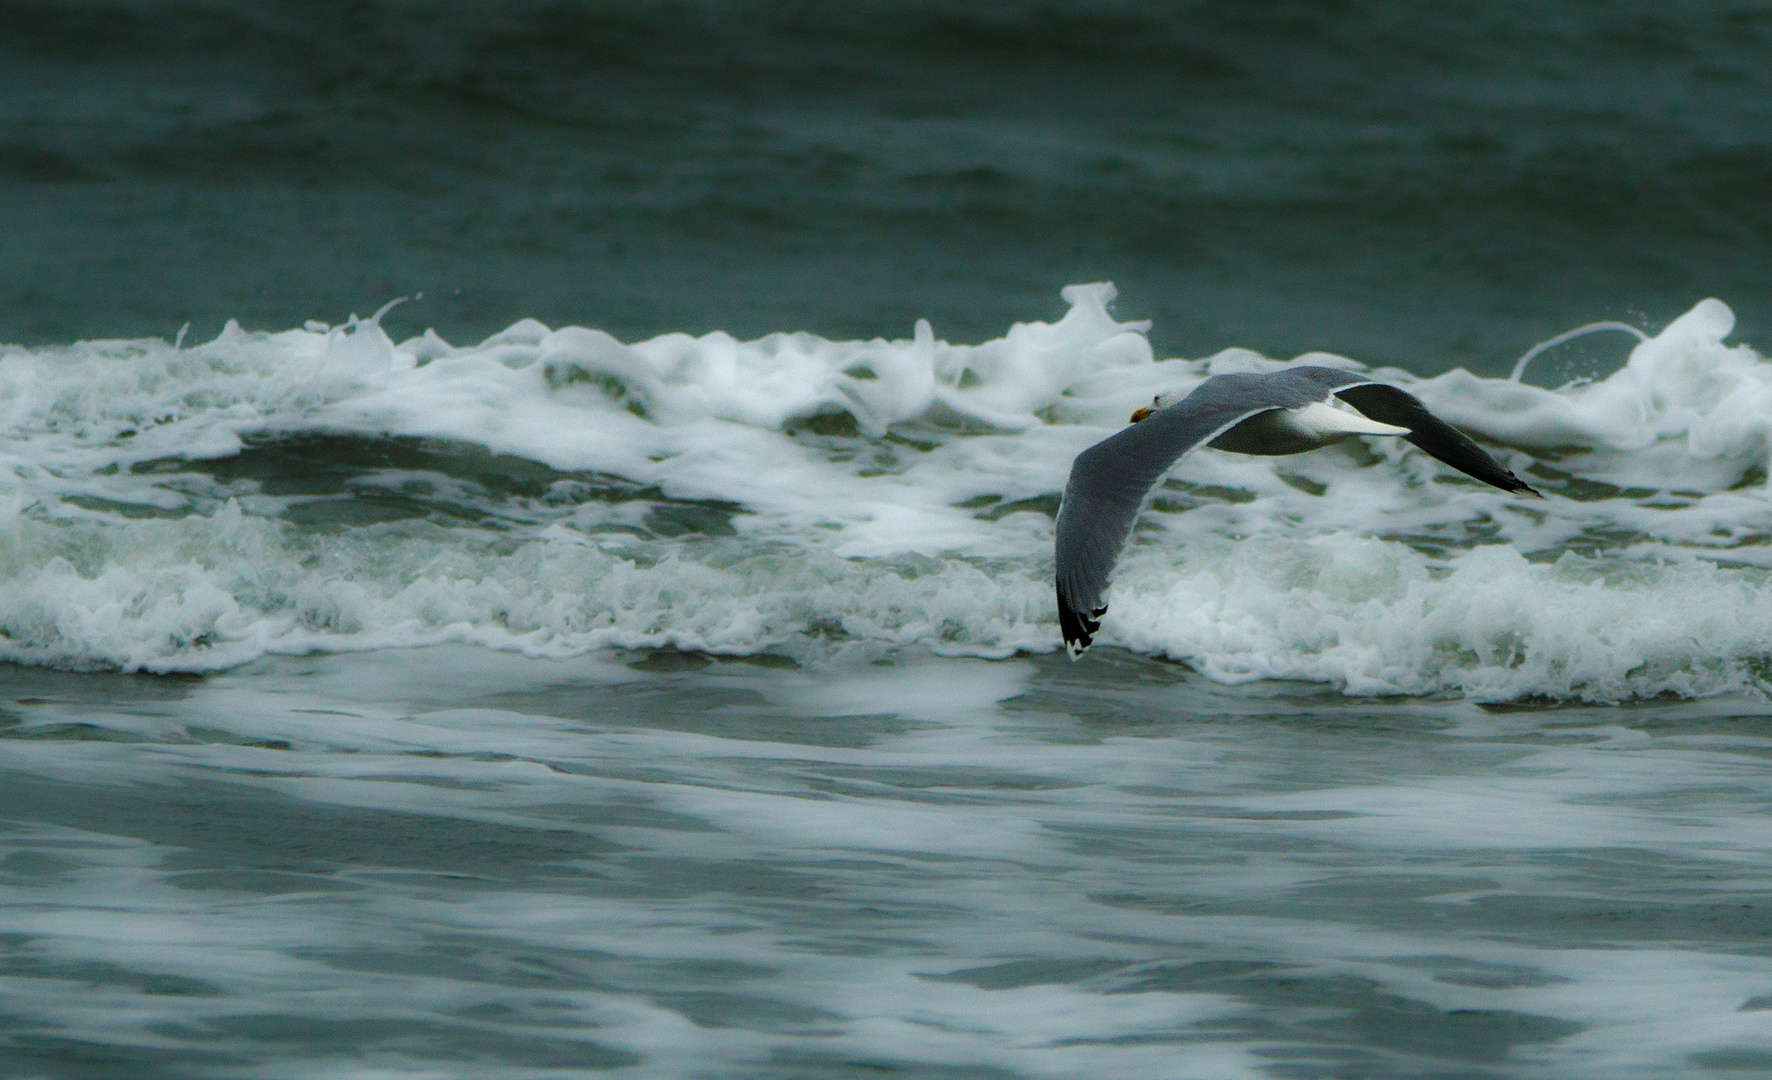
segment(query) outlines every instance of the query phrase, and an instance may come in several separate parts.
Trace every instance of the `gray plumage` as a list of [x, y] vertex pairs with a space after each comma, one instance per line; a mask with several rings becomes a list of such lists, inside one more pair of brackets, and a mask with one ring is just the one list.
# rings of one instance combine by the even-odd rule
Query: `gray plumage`
[[1403, 390], [1339, 369], [1304, 366], [1264, 374], [1231, 374], [1208, 378], [1182, 401], [1149, 413], [1147, 417], [1079, 454], [1072, 467], [1056, 523], [1056, 588], [1061, 628], [1072, 659], [1088, 647], [1106, 607], [1103, 597], [1112, 571], [1147, 494], [1178, 459], [1203, 443], [1242, 453], [1289, 454], [1323, 445], [1327, 438], [1312, 440], [1290, 433], [1285, 421], [1297, 410], [1338, 399], [1371, 420], [1408, 431], [1401, 436], [1440, 461], [1504, 491], [1538, 494], [1464, 435], [1431, 414], [1421, 402]]

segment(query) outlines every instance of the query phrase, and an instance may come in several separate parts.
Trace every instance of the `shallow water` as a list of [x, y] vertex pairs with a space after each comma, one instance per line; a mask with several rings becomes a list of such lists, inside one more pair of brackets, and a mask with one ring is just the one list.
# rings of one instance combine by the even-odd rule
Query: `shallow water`
[[817, 672], [663, 651], [549, 661], [446, 646], [348, 656], [270, 659], [202, 680], [6, 672], [0, 958], [6, 1076], [642, 1075], [647, 1076], [1687, 1076], [1694, 1067], [1772, 1067], [1772, 956], [1768, 956], [1772, 708], [1736, 698], [1630, 707], [1490, 709], [1452, 702], [1356, 700], [1300, 684], [1217, 685], [1184, 668], [1105, 649], [1080, 666], [1050, 656], [998, 662], [917, 658]]

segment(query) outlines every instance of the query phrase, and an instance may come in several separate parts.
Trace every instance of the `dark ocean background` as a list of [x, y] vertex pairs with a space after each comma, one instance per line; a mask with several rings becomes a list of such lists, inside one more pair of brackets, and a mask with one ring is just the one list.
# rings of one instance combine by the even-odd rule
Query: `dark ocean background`
[[1727, 297], [1748, 336], [1772, 323], [1764, 271], [1772, 245], [1772, 8], [1750, 2], [1364, 3], [1348, 0], [1182, 3], [653, 0], [600, 3], [196, 2], [80, 3], [8, 0], [0, 19], [0, 340], [33, 344], [174, 333], [188, 320], [198, 341], [234, 317], [253, 329], [283, 329], [423, 292], [389, 321], [397, 336], [431, 326], [452, 341], [473, 341], [524, 316], [601, 327], [626, 340], [668, 331], [808, 329], [836, 339], [904, 335], [919, 316], [952, 341], [984, 340], [1018, 319], [1056, 316], [1060, 285], [1108, 278], [1120, 285], [1122, 317], [1152, 317], [1158, 355], [1199, 355], [1237, 344], [1280, 357], [1320, 348], [1428, 372], [1459, 364], [1493, 374], [1537, 339], [1603, 317], [1659, 325], [1707, 294]]

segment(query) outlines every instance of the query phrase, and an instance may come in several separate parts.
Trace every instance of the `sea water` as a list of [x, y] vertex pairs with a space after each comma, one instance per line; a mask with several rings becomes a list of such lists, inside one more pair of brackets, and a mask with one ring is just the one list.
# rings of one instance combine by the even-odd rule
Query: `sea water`
[[[1769, 508], [1772, 19], [1753, 2], [1470, 3], [780, 0], [29, 0], [0, 8], [0, 1080], [623, 1076], [720, 1080], [1772, 1076]], [[1074, 665], [1057, 650], [1050, 525], [1071, 459], [1158, 394], [1290, 362], [1343, 365], [1410, 389], [1546, 495], [1511, 498], [1384, 437], [1277, 460], [1196, 453], [1155, 491], [1114, 580], [1099, 645]], [[1531, 344], [1597, 319], [1630, 326], [1555, 346], [1507, 377]]]
[[1475, 437], [1546, 497], [1511, 496], [1468, 480], [1396, 439], [1365, 437], [1293, 458], [1192, 454], [1156, 490], [1117, 572], [1097, 647], [1077, 664], [1063, 659], [1052, 596], [1052, 519], [1071, 459], [1155, 396], [1218, 374], [1312, 363], [1366, 370], [1343, 355], [1160, 357], [1099, 282], [1065, 289], [1066, 314], [961, 345], [924, 319], [893, 340], [671, 333], [639, 340], [525, 319], [475, 344], [387, 334], [379, 317], [190, 341], [102, 340], [0, 351], [0, 823], [0, 1076], [1297, 1077], [1613, 1077], [1772, 1072], [1772, 771], [1772, 556], [1767, 474], [1772, 365], [1713, 298], [1637, 342], [1620, 368], [1571, 381], [1372, 369]]

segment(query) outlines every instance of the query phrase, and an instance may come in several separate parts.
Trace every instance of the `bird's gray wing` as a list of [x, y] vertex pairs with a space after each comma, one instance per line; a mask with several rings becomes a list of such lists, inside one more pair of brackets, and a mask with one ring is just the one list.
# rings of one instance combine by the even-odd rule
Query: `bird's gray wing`
[[1417, 398], [1401, 389], [1387, 384], [1361, 380], [1354, 385], [1334, 391], [1334, 395], [1371, 419], [1409, 429], [1409, 434], [1402, 437], [1436, 459], [1474, 478], [1508, 492], [1524, 492], [1536, 496], [1541, 494], [1521, 480], [1465, 435], [1431, 414]]
[[1226, 375], [1209, 378], [1181, 401], [1085, 450], [1073, 463], [1056, 526], [1056, 587], [1061, 629], [1073, 659], [1088, 647], [1106, 609], [1103, 597], [1112, 571], [1146, 495], [1178, 458], [1254, 414], [1277, 408], [1291, 409], [1337, 397], [1373, 420], [1409, 429], [1404, 438], [1445, 464], [1505, 491], [1539, 494], [1463, 434], [1431, 414], [1419, 400], [1399, 388], [1339, 369], [1303, 365], [1263, 375]]
[[1258, 375], [1223, 375], [1206, 380], [1181, 402], [1159, 411], [1081, 452], [1073, 463], [1056, 523], [1056, 588], [1061, 630], [1073, 659], [1089, 646], [1106, 606], [1103, 599], [1111, 573], [1145, 497], [1167, 470], [1183, 455], [1249, 416], [1274, 408], [1292, 408], [1328, 398], [1328, 388], [1317, 390]]

